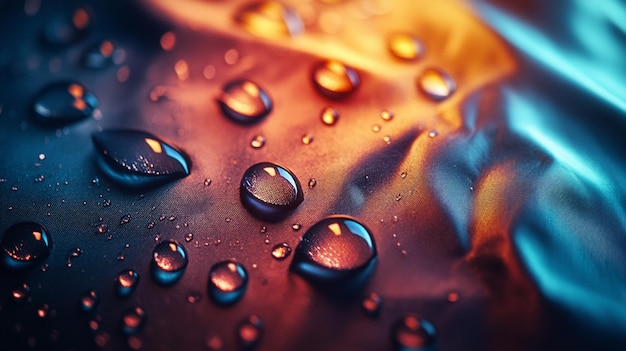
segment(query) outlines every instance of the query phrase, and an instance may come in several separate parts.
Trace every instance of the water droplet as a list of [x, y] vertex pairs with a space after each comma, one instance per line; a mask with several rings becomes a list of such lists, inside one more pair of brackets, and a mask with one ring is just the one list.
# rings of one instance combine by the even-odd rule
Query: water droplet
[[446, 297], [448, 302], [453, 303], [458, 301], [460, 297], [459, 293], [455, 291], [454, 291], [447, 293], [447, 297]]
[[174, 33], [170, 32], [166, 32], [161, 36], [160, 40], [160, 44], [161, 46], [164, 51], [170, 51], [175, 47], [176, 41], [176, 37]]
[[95, 95], [91, 92], [82, 84], [75, 82], [56, 82], [45, 87], [35, 96], [33, 107], [34, 117], [36, 121], [44, 125], [55, 126], [63, 125], [75, 122], [89, 117], [93, 117], [99, 103]]
[[90, 25], [92, 16], [90, 14], [85, 8], [78, 8], [73, 12], [71, 16], [66, 16], [55, 18], [44, 26], [42, 35], [45, 41], [52, 46], [67, 46], [81, 39], [86, 35]]
[[330, 126], [336, 124], [339, 118], [340, 117], [338, 112], [334, 109], [330, 107], [325, 107], [321, 112], [320, 116], [323, 123], [326, 125]]
[[385, 109], [383, 110], [382, 110], [380, 115], [383, 120], [387, 121], [391, 121], [395, 116], [394, 112]]
[[185, 60], [181, 59], [182, 60], [179, 60], [175, 63], [174, 70], [179, 80], [184, 81], [186, 81], [189, 77], [189, 68], [187, 63]]
[[261, 341], [264, 327], [262, 321], [257, 315], [251, 315], [240, 322], [237, 328], [237, 336], [240, 344], [244, 349], [249, 350], [256, 348]]
[[167, 240], [157, 244], [153, 251], [152, 270], [152, 275], [155, 280], [161, 284], [166, 285], [172, 284], [181, 278], [188, 263], [188, 257], [186, 251], [183, 246], [174, 240]]
[[246, 269], [239, 263], [231, 260], [219, 262], [213, 265], [209, 272], [209, 285], [208, 283], [209, 296], [216, 302], [221, 305], [229, 305], [238, 301], [244, 295], [248, 281], [248, 277]]
[[240, 195], [242, 203], [250, 213], [256, 216], [260, 219], [273, 221], [281, 219], [297, 208], [303, 200], [303, 195], [300, 183], [296, 176], [292, 172], [286, 168], [269, 162], [262, 162], [254, 165], [247, 169], [241, 180]]
[[297, 231], [301, 229], [302, 228], [302, 224], [298, 223], [294, 223], [292, 226], [292, 230]]
[[193, 233], [187, 233], [185, 236], [185, 241], [187, 242], [191, 242], [193, 239]]
[[310, 178], [308, 183], [308, 187], [309, 189], [313, 189], [316, 186], [317, 182], [315, 178]]
[[433, 138], [439, 135], [439, 132], [436, 130], [431, 130], [428, 134], [429, 137], [432, 138]]
[[97, 225], [96, 226], [96, 233], [101, 234], [102, 234], [108, 231], [108, 226], [106, 224], [102, 223]]
[[72, 261], [73, 259], [78, 257], [83, 253], [81, 248], [80, 247], [76, 247], [69, 250], [68, 249], [67, 256], [67, 264], [66, 264], [68, 268], [71, 268], [73, 263]]
[[267, 226], [261, 226], [260, 231], [261, 234], [263, 234], [267, 232]]
[[394, 325], [392, 332], [392, 336], [394, 344], [396, 350], [401, 351], [421, 351], [430, 350], [430, 346], [434, 344], [436, 335], [434, 326], [428, 321], [414, 314], [408, 314]]
[[225, 52], [224, 57], [224, 62], [229, 65], [233, 65], [237, 63], [239, 59], [239, 52], [235, 49], [229, 49]]
[[193, 304], [194, 304], [200, 301], [201, 299], [201, 293], [194, 291], [189, 293], [188, 292], [186, 299], [188, 303]]
[[44, 175], [40, 175], [34, 178], [34, 182], [37, 183], [44, 182], [42, 181], [46, 178], [45, 177]]
[[140, 306], [135, 306], [125, 311], [122, 317], [122, 330], [124, 334], [129, 335], [133, 335], [139, 333], [139, 332], [145, 323], [146, 318], [146, 314], [144, 310]]
[[205, 79], [210, 80], [214, 78], [216, 73], [216, 71], [215, 66], [211, 65], [208, 65], [204, 67], [203, 71], [203, 75]]
[[148, 133], [132, 130], [113, 130], [94, 133], [91, 137], [97, 149], [98, 163], [103, 172], [113, 180], [122, 185], [139, 189], [149, 186], [154, 186], [180, 178], [185, 177], [190, 174], [191, 164], [188, 157], [183, 151]]
[[320, 63], [315, 66], [313, 70], [312, 77], [315, 88], [324, 96], [331, 99], [342, 99], [346, 98], [356, 90], [360, 84], [360, 79], [358, 73], [353, 68], [335, 60], [329, 60]]
[[240, 123], [252, 123], [257, 122], [270, 113], [273, 107], [271, 99], [264, 89], [252, 81], [246, 80], [234, 80], [225, 85], [220, 96], [217, 100], [223, 113], [229, 118]]
[[12, 290], [11, 295], [12, 299], [17, 302], [21, 302], [27, 299], [30, 295], [30, 288], [28, 284], [24, 283]]
[[114, 63], [114, 58], [116, 55], [120, 55], [119, 50], [116, 46], [115, 43], [110, 40], [103, 40], [90, 47], [84, 52], [81, 60], [83, 65], [88, 68], [97, 69], [101, 69], [109, 66]]
[[456, 86], [455, 82], [449, 75], [449, 74], [441, 70], [431, 68], [425, 70], [418, 78], [418, 87], [426, 96], [435, 101], [441, 101], [447, 98], [454, 93]]
[[83, 311], [88, 312], [93, 311], [97, 305], [99, 300], [98, 294], [94, 291], [92, 290], [83, 294], [80, 300], [80, 306]]
[[381, 308], [382, 304], [382, 300], [380, 296], [375, 293], [371, 293], [365, 297], [362, 301], [361, 305], [364, 311], [368, 316], [373, 317], [377, 317], [380, 313]]
[[132, 216], [130, 214], [126, 214], [121, 217], [119, 224], [122, 225], [129, 223], [132, 219]]
[[261, 148], [265, 145], [266, 141], [265, 137], [261, 135], [255, 135], [252, 139], [250, 144], [253, 148], [257, 149]]
[[403, 198], [402, 194], [398, 194], [395, 196], [395, 200], [397, 201], [399, 201]]
[[387, 135], [383, 137], [383, 141], [387, 144], [389, 145], [391, 142], [391, 137], [388, 135]]
[[310, 134], [305, 134], [301, 137], [301, 141], [304, 145], [308, 145], [312, 143], [314, 139], [314, 137]]
[[402, 60], [411, 61], [417, 60], [423, 56], [425, 52], [425, 46], [420, 40], [407, 34], [395, 33], [391, 35], [387, 39], [388, 48], [392, 55], [397, 58]]
[[402, 171], [400, 175], [402, 179], [405, 179], [407, 177], [407, 173], [406, 171]]
[[217, 335], [212, 335], [208, 336], [205, 343], [209, 350], [215, 351], [220, 350], [223, 348], [224, 344], [222, 339]]
[[47, 304], [43, 304], [37, 309], [36, 313], [39, 318], [45, 318], [48, 316], [49, 312], [49, 305]]
[[283, 260], [290, 256], [292, 249], [289, 245], [288, 243], [284, 242], [276, 245], [272, 247], [271, 253], [272, 257], [273, 257], [278, 260]]
[[46, 156], [46, 155], [42, 153], [43, 154], [39, 154], [38, 157], [39, 160], [45, 160]]
[[31, 266], [46, 258], [49, 254], [52, 247], [51, 238], [46, 228], [39, 224], [34, 222], [19, 222], [9, 227], [5, 232], [0, 243], [2, 250], [2, 262], [4, 266], [10, 269], [19, 269]]
[[133, 293], [137, 286], [139, 282], [139, 277], [138, 273], [133, 270], [130, 269], [121, 271], [117, 276], [115, 282], [116, 288], [116, 292], [119, 297], [124, 298], [128, 297]]
[[212, 184], [212, 180], [208, 178], [207, 177], [204, 181], [204, 186], [207, 187], [211, 185]]
[[249, 32], [254, 35], [259, 37], [276, 39], [288, 37], [293, 37], [304, 33], [304, 26], [300, 17], [296, 11], [276, 1], [260, 1], [245, 6], [239, 10], [236, 16], [236, 20]]
[[376, 133], [380, 132], [381, 128], [381, 126], [377, 124], [373, 124], [371, 130], [372, 128], [372, 131]]

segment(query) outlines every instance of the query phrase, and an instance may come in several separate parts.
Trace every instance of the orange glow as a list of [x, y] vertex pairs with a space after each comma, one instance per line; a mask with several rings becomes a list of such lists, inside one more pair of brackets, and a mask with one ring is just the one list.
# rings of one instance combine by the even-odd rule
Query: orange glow
[[87, 12], [83, 9], [78, 9], [74, 12], [73, 16], [72, 21], [75, 26], [79, 29], [83, 29], [88, 25], [89, 21], [89, 16]]
[[406, 34], [395, 33], [391, 35], [388, 39], [388, 47], [391, 53], [395, 56], [401, 59], [408, 60], [416, 60], [421, 56], [423, 49], [419, 43], [412, 37]]
[[262, 169], [269, 175], [273, 177], [275, 177], [277, 173], [276, 174], [276, 169], [272, 167], [266, 167]]
[[337, 223], [333, 223], [328, 226], [329, 230], [335, 234], [333, 235], [339, 236], [343, 233], [341, 233], [341, 228], [339, 224]]
[[181, 59], [175, 63], [175, 67], [174, 67], [177, 77], [182, 81], [186, 81], [189, 77], [189, 70], [188, 65], [186, 61]]
[[42, 236], [42, 233], [37, 231], [33, 231], [33, 233], [32, 233], [36, 241], [37, 239], [37, 241], [41, 240]]
[[72, 84], [68, 87], [68, 91], [75, 99], [79, 99], [82, 98], [84, 92], [82, 87], [80, 85], [76, 84]]
[[160, 40], [160, 44], [163, 50], [166, 51], [170, 51], [175, 47], [176, 41], [176, 36], [171, 32], [165, 32], [167, 33], [163, 34]]
[[[158, 153], [162, 153], [162, 147], [160, 142], [156, 140], [150, 138], [146, 138], [144, 139], [146, 143], [149, 146], [153, 152]], [[177, 250], [176, 249], [174, 244], [174, 246], [173, 251]], [[170, 248], [172, 244], [170, 244]]]
[[260, 92], [257, 86], [254, 84], [250, 82], [245, 82], [242, 87], [244, 91], [246, 91], [250, 96], [255, 98], [259, 96], [260, 94]]
[[101, 54], [105, 57], [109, 57], [112, 55], [114, 48], [113, 44], [109, 40], [102, 42], [99, 49]]

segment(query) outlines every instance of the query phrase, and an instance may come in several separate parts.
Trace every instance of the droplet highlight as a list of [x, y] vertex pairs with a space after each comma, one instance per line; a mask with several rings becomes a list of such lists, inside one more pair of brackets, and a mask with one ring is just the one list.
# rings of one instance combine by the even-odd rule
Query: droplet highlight
[[160, 243], [154, 248], [152, 262], [152, 276], [157, 282], [163, 285], [169, 285], [174, 283], [179, 280], [182, 276], [188, 263], [188, 258], [187, 253], [183, 246], [174, 240], [168, 240]]
[[125, 298], [129, 297], [135, 290], [139, 282], [139, 274], [135, 271], [131, 269], [127, 269], [129, 270], [124, 270], [119, 273], [118, 274], [115, 281], [115, 285], [116, 293], [118, 297]]
[[93, 311], [96, 307], [99, 301], [99, 297], [97, 293], [95, 291], [91, 290], [91, 291], [86, 292], [81, 296], [80, 303], [81, 310], [85, 312], [89, 312]]
[[2, 264], [9, 269], [22, 269], [33, 265], [39, 263], [49, 255], [52, 247], [52, 242], [49, 234], [46, 228], [39, 224], [34, 222], [19, 222], [6, 229], [0, 243], [2, 250]]
[[270, 113], [273, 107], [271, 98], [264, 89], [252, 81], [246, 80], [235, 80], [227, 84], [223, 87], [221, 95], [217, 99], [219, 105], [224, 115], [236, 122], [245, 124], [249, 124], [257, 122]]
[[418, 78], [417, 83], [419, 90], [426, 96], [432, 100], [437, 101], [443, 101], [455, 92], [456, 88], [455, 82], [449, 74], [439, 69], [429, 68], [424, 71]]
[[436, 335], [434, 326], [428, 321], [414, 314], [409, 314], [397, 321], [392, 330], [392, 337], [396, 351], [423, 351], [430, 350], [430, 347], [434, 345]]
[[235, 261], [229, 260], [216, 263], [211, 268], [209, 272], [209, 285], [208, 287], [209, 295], [213, 301], [223, 306], [231, 305], [241, 299], [245, 292], [248, 282], [248, 275], [246, 270], [243, 265]]
[[99, 104], [98, 100], [94, 94], [83, 85], [77, 82], [70, 81], [68, 82], [59, 82], [53, 83], [43, 88], [36, 96], [32, 106], [34, 118], [39, 124], [50, 126], [61, 126], [76, 122], [84, 119], [93, 117]]
[[291, 8], [276, 1], [260, 1], [245, 6], [240, 9], [236, 15], [236, 21], [251, 34], [258, 37], [273, 39], [287, 38], [299, 35], [304, 32], [304, 25], [300, 17], [296, 11]]
[[360, 77], [355, 69], [341, 62], [334, 60], [329, 60], [320, 63], [315, 66], [312, 73], [312, 78], [314, 86], [319, 93], [328, 98], [337, 100], [346, 98], [352, 94], [360, 85]]
[[254, 165], [247, 169], [242, 178], [240, 188], [240, 195], [242, 203], [247, 210], [253, 215], [263, 220], [275, 221], [283, 218], [297, 208], [303, 200], [303, 193], [299, 180], [291, 171], [284, 167], [279, 165], [267, 162], [263, 162]]
[[83, 66], [92, 69], [102, 69], [111, 66], [122, 55], [120, 50], [112, 40], [103, 40], [96, 43], [87, 49], [83, 54], [81, 60]]
[[414, 61], [420, 59], [425, 54], [425, 46], [422, 41], [410, 35], [402, 33], [394, 33], [389, 36], [387, 42], [388, 48], [391, 54], [397, 59], [405, 61]]

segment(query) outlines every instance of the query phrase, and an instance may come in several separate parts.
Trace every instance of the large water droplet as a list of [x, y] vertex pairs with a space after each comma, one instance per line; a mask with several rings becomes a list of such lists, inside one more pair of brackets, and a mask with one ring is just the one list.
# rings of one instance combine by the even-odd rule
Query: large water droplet
[[296, 248], [291, 267], [296, 272], [316, 283], [327, 284], [332, 284], [339, 281], [355, 279], [355, 283], [360, 284], [359, 278], [366, 278], [368, 272], [373, 265], [377, 256], [374, 239], [366, 227], [351, 217], [340, 215], [336, 215], [324, 219], [318, 222], [307, 231]]
[[247, 31], [256, 36], [266, 38], [279, 38], [296, 36], [304, 32], [304, 26], [300, 17], [296, 11], [276, 1], [262, 1], [247, 5], [239, 10], [235, 18]]
[[98, 106], [98, 100], [95, 95], [88, 90], [84, 85], [76, 82], [56, 82], [45, 87], [35, 96], [33, 107], [34, 116], [35, 120], [44, 125], [55, 126], [63, 125], [78, 121], [93, 116]]
[[183, 151], [151, 134], [145, 132], [133, 130], [111, 130], [94, 133], [92, 139], [97, 151], [98, 163], [103, 172], [113, 180], [124, 186], [140, 189], [150, 186], [154, 186], [190, 175], [191, 163], [188, 157]]
[[0, 244], [2, 251], [2, 262], [4, 266], [10, 269], [19, 269], [29, 267], [39, 262], [48, 256], [52, 247], [51, 239], [46, 228], [39, 224], [34, 222], [20, 222], [11, 226], [5, 231]]
[[392, 337], [396, 351], [429, 351], [433, 350], [436, 335], [434, 326], [428, 321], [414, 314], [408, 314], [394, 325], [392, 332]]
[[429, 68], [424, 71], [418, 78], [417, 84], [420, 90], [429, 98], [436, 101], [441, 101], [453, 94], [456, 89], [456, 84], [449, 74], [439, 69]]
[[139, 332], [145, 323], [146, 318], [146, 314], [143, 308], [136, 306], [127, 310], [122, 316], [122, 332], [127, 335], [133, 335], [139, 333]]
[[117, 295], [122, 298], [126, 298], [132, 294], [136, 288], [139, 282], [139, 277], [138, 273], [130, 269], [121, 271], [117, 276], [115, 282]]
[[237, 122], [247, 124], [257, 122], [271, 112], [272, 108], [272, 100], [263, 88], [251, 81], [247, 80], [235, 80], [225, 85], [220, 96], [217, 100], [223, 113], [228, 117]]
[[242, 204], [246, 207], [249, 212], [260, 219], [272, 221], [278, 220], [284, 217], [296, 208], [303, 200], [303, 195], [300, 183], [296, 176], [292, 172], [286, 168], [269, 162], [263, 162], [251, 166], [245, 173], [241, 181], [240, 194]]
[[97, 305], [99, 301], [99, 299], [98, 295], [95, 291], [91, 290], [83, 294], [80, 300], [80, 306], [83, 311], [88, 312], [93, 311]]
[[353, 68], [335, 60], [330, 60], [319, 63], [314, 67], [312, 75], [314, 86], [321, 94], [330, 99], [342, 99], [346, 98], [356, 90], [360, 84], [360, 79], [357, 71]]
[[216, 302], [221, 305], [229, 305], [238, 301], [244, 294], [247, 286], [248, 280], [247, 272], [243, 265], [234, 261], [230, 260], [216, 263], [211, 268], [209, 274], [209, 284], [208, 288], [210, 297]]
[[423, 56], [425, 51], [425, 47], [423, 43], [418, 39], [414, 37], [407, 34], [399, 33], [394, 33], [388, 37], [388, 48], [392, 55], [397, 58], [402, 60], [411, 61], [417, 60]]
[[188, 263], [188, 259], [186, 251], [183, 246], [174, 240], [168, 240], [160, 243], [153, 249], [152, 271], [152, 275], [155, 280], [161, 284], [166, 285], [172, 284], [182, 277], [183, 274]]
[[321, 112], [320, 116], [323, 123], [330, 126], [336, 124], [339, 118], [340, 117], [338, 112], [334, 109], [330, 107], [325, 107]]
[[273, 257], [278, 260], [283, 260], [290, 256], [292, 249], [289, 245], [288, 243], [284, 242], [276, 245], [272, 247], [271, 253], [272, 257]]
[[251, 315], [240, 322], [237, 328], [237, 335], [240, 345], [246, 350], [250, 350], [256, 348], [259, 344], [262, 338], [264, 325], [262, 321], [257, 315]]
[[69, 16], [58, 17], [49, 22], [43, 29], [43, 38], [49, 45], [56, 46], [67, 46], [77, 41], [85, 36], [90, 26], [92, 16], [87, 9], [82, 8], [78, 8]]
[[83, 65], [88, 68], [97, 69], [105, 68], [113, 64], [117, 56], [121, 56], [121, 51], [116, 47], [115, 43], [110, 40], [103, 40], [96, 43], [90, 47], [84, 52], [81, 60]]

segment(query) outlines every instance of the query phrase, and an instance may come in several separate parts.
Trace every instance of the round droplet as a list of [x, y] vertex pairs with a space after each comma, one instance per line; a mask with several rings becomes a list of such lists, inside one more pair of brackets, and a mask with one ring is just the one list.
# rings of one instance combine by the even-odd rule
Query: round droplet
[[434, 344], [436, 335], [434, 326], [428, 321], [414, 314], [408, 314], [394, 325], [392, 332], [392, 337], [396, 351], [423, 351], [430, 350], [430, 346]]
[[312, 143], [314, 139], [313, 135], [309, 134], [305, 134], [301, 137], [301, 141], [304, 145], [308, 145]]
[[330, 107], [325, 107], [321, 112], [321, 119], [324, 124], [330, 126], [336, 124], [339, 118], [340, 117], [338, 112], [334, 109]]
[[116, 278], [115, 283], [116, 288], [116, 292], [119, 297], [124, 298], [129, 297], [133, 293], [137, 286], [139, 282], [139, 276], [137, 272], [133, 270], [129, 269], [130, 270], [124, 270], [119, 273]]
[[380, 296], [375, 293], [371, 293], [365, 297], [362, 301], [361, 305], [364, 311], [368, 316], [373, 317], [377, 317], [380, 313], [381, 308], [382, 304], [382, 300]]
[[248, 277], [246, 269], [240, 263], [230, 260], [216, 263], [211, 268], [209, 272], [209, 295], [214, 301], [223, 306], [230, 305], [238, 301], [244, 295], [248, 281]]
[[261, 148], [265, 145], [266, 141], [265, 137], [264, 137], [261, 135], [255, 135], [252, 139], [250, 144], [253, 148], [257, 149]]
[[284, 242], [276, 245], [272, 248], [271, 253], [272, 257], [273, 257], [278, 260], [283, 260], [290, 256], [292, 249], [289, 245], [288, 243]]
[[161, 36], [160, 40], [160, 44], [163, 50], [166, 51], [170, 51], [175, 47], [176, 43], [176, 37], [174, 33], [172, 32], [166, 32]]
[[395, 33], [388, 37], [388, 48], [393, 56], [401, 60], [410, 61], [414, 61], [422, 57], [425, 51], [425, 46], [420, 40], [407, 34]]
[[380, 132], [381, 128], [381, 126], [377, 124], [373, 124], [371, 130], [372, 128], [372, 131], [376, 133]]
[[449, 74], [439, 69], [429, 68], [424, 71], [418, 78], [417, 84], [421, 92], [434, 101], [441, 101], [453, 94], [456, 88], [456, 84]]
[[296, 36], [304, 32], [304, 26], [300, 17], [296, 11], [276, 1], [260, 1], [245, 6], [239, 10], [236, 16], [236, 20], [249, 32], [257, 37], [276, 39]]
[[428, 134], [429, 137], [432, 138], [433, 138], [439, 135], [439, 132], [436, 130], [431, 130]]
[[237, 328], [237, 334], [238, 340], [241, 346], [246, 350], [250, 350], [256, 348], [259, 344], [262, 338], [264, 326], [262, 321], [257, 315], [252, 315], [240, 322]]
[[93, 117], [99, 103], [95, 95], [91, 92], [82, 84], [75, 82], [56, 82], [45, 87], [35, 96], [33, 107], [33, 111], [35, 120], [43, 125], [56, 126], [64, 125], [82, 120], [89, 117]]
[[166, 285], [172, 284], [182, 277], [188, 262], [187, 254], [183, 246], [174, 240], [168, 240], [160, 243], [153, 249], [152, 271], [152, 275], [155, 280], [161, 284]]
[[85, 293], [81, 296], [80, 302], [80, 306], [83, 311], [88, 312], [93, 311], [97, 305], [99, 300], [98, 294], [94, 291], [92, 290]]
[[455, 291], [452, 291], [448, 293], [446, 298], [448, 302], [454, 303], [459, 301], [460, 297], [459, 293]]
[[296, 176], [288, 169], [279, 165], [267, 162], [252, 165], [245, 173], [242, 178], [240, 188], [240, 195], [242, 203], [247, 209], [252, 214], [260, 219], [272, 221], [278, 220], [284, 217], [297, 208], [299, 204], [303, 201], [303, 195], [300, 183]]
[[363, 273], [368, 272], [375, 261], [377, 254], [373, 237], [367, 228], [356, 220], [348, 216], [336, 215], [323, 219], [311, 227], [304, 235], [296, 249], [292, 263], [292, 269], [303, 276], [315, 282], [322, 283], [333, 283], [341, 280], [361, 277]]
[[380, 115], [382, 119], [386, 121], [390, 121], [394, 118], [395, 114], [391, 111], [385, 109], [381, 111]]
[[297, 231], [301, 229], [302, 228], [302, 224], [298, 223], [295, 223], [291, 226], [292, 230]]
[[86, 9], [82, 8], [78, 8], [69, 16], [57, 17], [44, 26], [43, 31], [43, 38], [50, 46], [68, 46], [83, 38], [88, 32], [91, 22], [92, 17]]
[[146, 318], [146, 314], [144, 310], [140, 306], [135, 306], [125, 311], [122, 317], [122, 332], [127, 335], [134, 335], [140, 332], [142, 327], [145, 323]]
[[360, 86], [360, 79], [356, 70], [336, 60], [329, 60], [320, 63], [315, 66], [313, 70], [312, 77], [314, 85], [318, 92], [324, 96], [331, 99], [342, 99], [346, 98], [354, 92]]
[[223, 113], [229, 118], [237, 122], [247, 124], [257, 122], [271, 112], [272, 108], [272, 103], [271, 99], [264, 89], [252, 81], [246, 80], [235, 80], [225, 85], [220, 96], [217, 100]]
[[12, 299], [17, 302], [21, 302], [27, 299], [30, 295], [30, 290], [31, 292], [29, 285], [25, 283], [24, 283], [12, 290], [11, 295]]
[[183, 151], [151, 134], [134, 130], [113, 130], [94, 133], [92, 139], [97, 151], [98, 163], [103, 172], [113, 180], [124, 186], [137, 189], [142, 189], [146, 187], [159, 185], [189, 175], [191, 168], [191, 163], [188, 157]]
[[2, 251], [2, 262], [4, 266], [10, 269], [19, 269], [28, 267], [40, 262], [48, 256], [52, 247], [51, 239], [46, 228], [39, 224], [34, 222], [20, 222], [11, 226], [5, 231], [0, 244]]
[[113, 64], [115, 57], [120, 55], [120, 50], [116, 47], [115, 43], [110, 40], [104, 40], [94, 44], [94, 45], [90, 47], [84, 52], [81, 60], [83, 65], [88, 68], [97, 69], [101, 69], [109, 66]]
[[308, 183], [308, 187], [309, 189], [313, 189], [316, 186], [317, 182], [315, 178], [310, 178]]
[[39, 318], [46, 318], [49, 314], [50, 309], [48, 304], [43, 304], [37, 309], [36, 313]]

